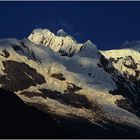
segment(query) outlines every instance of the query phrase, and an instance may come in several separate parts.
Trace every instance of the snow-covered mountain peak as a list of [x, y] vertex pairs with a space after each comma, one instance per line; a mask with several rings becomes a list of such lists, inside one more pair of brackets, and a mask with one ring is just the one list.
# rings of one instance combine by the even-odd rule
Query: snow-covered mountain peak
[[83, 47], [82, 47], [80, 52], [79, 53], [80, 55], [88, 57], [92, 57], [95, 56], [93, 57], [97, 56], [98, 50], [95, 44], [94, 44], [89, 40], [87, 40], [83, 45]]
[[42, 41], [46, 38], [49, 38], [55, 36], [52, 32], [47, 29], [43, 29], [39, 28], [41, 29], [36, 29], [32, 31], [33, 32], [29, 35], [28, 39], [36, 44], [41, 44], [44, 43], [40, 41]]
[[50, 48], [55, 52], [59, 52], [60, 53], [64, 56], [64, 55], [66, 56], [70, 56], [79, 51], [80, 51], [80, 49], [83, 45], [84, 44], [78, 43], [70, 36], [62, 36], [62, 34], [65, 34], [63, 30], [62, 29], [58, 31], [58, 34], [61, 36], [56, 35], [48, 30], [49, 29], [36, 29], [29, 35], [28, 39], [32, 42], [36, 44], [42, 45], [46, 46]]
[[88, 40], [84, 43], [84, 46], [89, 48], [93, 48], [97, 49], [95, 44], [92, 43], [92, 41]]
[[58, 36], [65, 37], [69, 35], [62, 29], [60, 29], [58, 30], [56, 35]]
[[93, 55], [93, 52], [97, 52], [98, 51], [95, 45], [89, 40], [84, 43], [77, 43], [77, 42], [73, 37], [69, 35], [62, 29], [58, 30], [56, 35], [47, 29], [36, 29], [29, 35], [28, 39], [32, 42], [36, 44], [42, 45], [46, 46], [50, 48], [55, 52], [59, 52], [62, 56], [72, 56], [77, 53], [79, 52], [87, 56], [88, 55]]

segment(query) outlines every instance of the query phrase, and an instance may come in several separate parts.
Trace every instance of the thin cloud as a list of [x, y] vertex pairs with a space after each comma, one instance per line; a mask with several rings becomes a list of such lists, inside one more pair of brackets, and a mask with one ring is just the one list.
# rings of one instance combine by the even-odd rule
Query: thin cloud
[[76, 36], [80, 36], [81, 34], [82, 33], [77, 32], [72, 24], [67, 22], [67, 21], [62, 20], [58, 20], [58, 24], [61, 26], [59, 27], [63, 29], [69, 34], [70, 33], [71, 34], [76, 37]]

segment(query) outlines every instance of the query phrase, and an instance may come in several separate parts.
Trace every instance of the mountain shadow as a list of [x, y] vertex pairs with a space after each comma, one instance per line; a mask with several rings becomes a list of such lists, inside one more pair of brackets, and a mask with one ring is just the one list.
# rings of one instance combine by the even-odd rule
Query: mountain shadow
[[[135, 138], [140, 137], [140, 135], [136, 135], [135, 132], [134, 134], [135, 130], [134, 128], [129, 128], [123, 125], [123, 126], [109, 122], [104, 126], [108, 128], [108, 130], [106, 130], [96, 125], [94, 125], [90, 123], [82, 118], [76, 118], [76, 116], [75, 115], [75, 120], [71, 120], [64, 118], [57, 119], [34, 108], [35, 107], [30, 107], [28, 106], [13, 93], [0, 88], [0, 138]], [[123, 129], [127, 129], [129, 131], [123, 131]]]

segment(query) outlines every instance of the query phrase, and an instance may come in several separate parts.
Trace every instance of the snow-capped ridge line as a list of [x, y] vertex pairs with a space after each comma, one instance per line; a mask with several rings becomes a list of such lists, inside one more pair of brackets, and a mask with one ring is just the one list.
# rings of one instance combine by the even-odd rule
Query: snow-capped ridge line
[[60, 55], [67, 56], [72, 56], [77, 53], [83, 50], [86, 50], [88, 56], [89, 51], [87, 50], [93, 50], [93, 49], [97, 50], [96, 46], [89, 40], [84, 43], [78, 43], [73, 37], [69, 35], [62, 29], [58, 30], [56, 35], [49, 30], [47, 29], [36, 29], [29, 35], [28, 39], [32, 42], [39, 45], [43, 45], [50, 48], [55, 52], [58, 52], [62, 54]]

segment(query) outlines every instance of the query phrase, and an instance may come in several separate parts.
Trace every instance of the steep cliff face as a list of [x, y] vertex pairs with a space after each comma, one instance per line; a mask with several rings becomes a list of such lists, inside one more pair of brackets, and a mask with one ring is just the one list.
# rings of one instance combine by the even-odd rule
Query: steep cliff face
[[132, 130], [136, 130], [135, 135], [140, 135], [140, 122], [139, 118], [140, 114], [139, 77], [139, 52], [138, 46], [133, 46], [133, 49], [129, 47], [121, 50], [101, 51], [89, 40], [84, 43], [79, 43], [69, 35], [62, 30], [59, 30], [56, 35], [47, 29], [35, 29], [29, 36], [29, 37], [22, 40], [12, 39], [0, 39], [0, 84], [1, 88], [8, 90], [15, 94], [28, 105], [32, 106], [48, 114], [66, 118], [86, 121], [95, 127], [100, 128], [102, 132], [106, 132], [106, 129], [109, 133], [114, 125], [115, 129], [116, 137], [119, 132], [123, 135], [124, 131], [127, 131], [131, 135], [135, 134]]
[[103, 51], [102, 53], [110, 62], [116, 71], [118, 71], [119, 75], [113, 80], [115, 81], [117, 86], [118, 86], [117, 90], [112, 91], [112, 93], [117, 94], [119, 93], [129, 100], [130, 103], [133, 107], [137, 113], [137, 115], [140, 115], [140, 93], [139, 95], [140, 89], [140, 85], [139, 87], [140, 79], [140, 63], [139, 59], [140, 55], [140, 51], [139, 46], [140, 48], [140, 43], [138, 42], [134, 42], [130, 43], [125, 43], [122, 47], [124, 48], [119, 50], [115, 50]]

